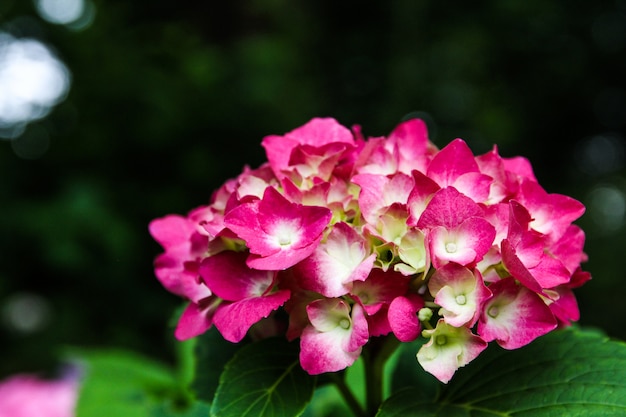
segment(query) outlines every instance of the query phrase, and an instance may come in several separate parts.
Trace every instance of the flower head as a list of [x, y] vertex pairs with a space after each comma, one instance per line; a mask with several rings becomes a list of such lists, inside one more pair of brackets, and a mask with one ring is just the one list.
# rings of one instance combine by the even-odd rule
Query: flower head
[[286, 339], [300, 339], [300, 363], [311, 374], [339, 371], [353, 364], [372, 338], [392, 337], [406, 343], [421, 335], [429, 339], [416, 356], [423, 369], [447, 383], [458, 369], [471, 361], [492, 341], [507, 349], [516, 349], [559, 326], [566, 326], [580, 317], [573, 290], [591, 277], [580, 268], [585, 259], [583, 231], [573, 223], [585, 211], [581, 203], [564, 195], [547, 193], [538, 183], [528, 159], [500, 157], [497, 148], [476, 157], [463, 139], [455, 139], [439, 151], [429, 140], [425, 123], [417, 118], [402, 122], [386, 137], [365, 138], [359, 125], [348, 129], [332, 118], [317, 118], [283, 135], [267, 135], [262, 142], [268, 161], [257, 168], [245, 167], [241, 175], [228, 181], [214, 193], [209, 203], [184, 216], [168, 215], [150, 223], [150, 232], [165, 250], [155, 259], [155, 274], [166, 289], [188, 301], [175, 333], [180, 340], [196, 336], [214, 325], [228, 341], [237, 342], [270, 318], [283, 321]]

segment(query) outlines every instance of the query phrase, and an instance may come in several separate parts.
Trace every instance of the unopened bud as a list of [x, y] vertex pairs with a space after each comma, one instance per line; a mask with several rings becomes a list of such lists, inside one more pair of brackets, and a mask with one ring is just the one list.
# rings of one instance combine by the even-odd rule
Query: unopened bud
[[430, 308], [424, 307], [426, 308], [421, 308], [418, 312], [418, 318], [420, 322], [425, 322], [429, 321], [432, 317], [433, 316], [433, 312]]

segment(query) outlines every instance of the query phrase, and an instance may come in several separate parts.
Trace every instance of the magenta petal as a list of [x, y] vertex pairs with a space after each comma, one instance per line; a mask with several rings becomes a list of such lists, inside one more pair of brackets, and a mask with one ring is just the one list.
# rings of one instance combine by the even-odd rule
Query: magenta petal
[[479, 262], [492, 246], [496, 233], [495, 229], [488, 221], [483, 218], [475, 217], [470, 217], [457, 226], [449, 229], [442, 227], [436, 227], [431, 230], [428, 237], [429, 246], [433, 264], [437, 269], [448, 261], [455, 262], [462, 265], [467, 265]]
[[427, 127], [424, 121], [420, 119], [409, 119], [396, 127], [389, 135], [388, 141], [395, 142], [398, 150], [398, 170], [407, 174], [414, 170], [425, 172], [428, 162], [429, 152], [429, 143]]
[[312, 255], [305, 259], [296, 266], [300, 285], [305, 289], [315, 291], [327, 297], [339, 297], [345, 295], [351, 290], [353, 281], [364, 281], [372, 269], [376, 254], [370, 254], [364, 238], [347, 223], [340, 222], [335, 224], [331, 232], [324, 243], [320, 244]]
[[207, 308], [203, 308], [201, 305], [194, 303], [189, 303], [183, 312], [179, 320], [175, 333], [175, 337], [179, 340], [186, 340], [197, 336], [203, 333], [209, 329], [213, 322], [212, 312]]
[[314, 118], [306, 124], [282, 136], [273, 135], [265, 137], [262, 142], [262, 146], [265, 148], [268, 160], [277, 177], [282, 175], [282, 170], [289, 166], [289, 161], [293, 149], [299, 145], [310, 145], [318, 147], [329, 143], [338, 142], [354, 143], [354, 139], [351, 131], [337, 122], [334, 118]]
[[369, 336], [368, 324], [363, 309], [359, 303], [352, 305], [351, 317], [352, 319], [352, 330], [349, 341], [345, 349], [350, 352], [355, 351], [360, 351], [361, 347], [367, 343]]
[[501, 251], [503, 263], [511, 275], [521, 282], [521, 284], [533, 291], [537, 293], [542, 293], [543, 291], [541, 286], [520, 260], [517, 255], [515, 249], [507, 239], [504, 239], [501, 243]]
[[442, 187], [451, 185], [462, 175], [469, 172], [479, 172], [478, 165], [475, 160], [472, 151], [464, 141], [460, 139], [455, 139], [442, 149], [435, 155], [428, 168], [427, 175]]
[[312, 253], [322, 238], [322, 234], [332, 217], [332, 212], [325, 207], [305, 206], [290, 202], [272, 187], [267, 187], [262, 200], [240, 205], [229, 212], [225, 219], [226, 226], [236, 233], [239, 237], [245, 241], [251, 253], [248, 263], [250, 267], [257, 269], [280, 270], [289, 268]]
[[296, 264], [310, 255], [315, 251], [317, 244], [312, 244], [307, 247], [300, 248], [297, 250], [284, 250], [265, 257], [254, 254], [251, 253], [246, 262], [249, 267], [260, 270], [284, 270]]
[[229, 301], [237, 301], [247, 297], [263, 295], [266, 291], [272, 287], [276, 273], [272, 271], [250, 269], [246, 264], [247, 254], [243, 252], [224, 251], [203, 260], [199, 272], [207, 286], [218, 296], [223, 299]]
[[551, 236], [552, 240], [556, 240], [560, 238], [574, 220], [578, 219], [585, 211], [584, 205], [578, 201], [568, 196], [557, 194], [548, 194], [537, 182], [526, 180], [521, 183], [519, 193], [516, 199], [528, 209], [532, 218], [530, 225], [531, 228], [543, 234]]
[[156, 219], [150, 222], [149, 227], [149, 231], [153, 238], [163, 246], [166, 250], [169, 248], [181, 245], [189, 245], [189, 238], [196, 229], [195, 225], [185, 217], [178, 215], [169, 215], [162, 218]]
[[381, 304], [389, 304], [397, 297], [406, 294], [409, 283], [409, 278], [398, 272], [389, 270], [385, 271], [379, 268], [375, 268], [371, 270], [370, 274], [365, 281], [354, 281], [351, 294], [361, 301], [368, 314], [374, 314], [381, 308]]
[[165, 288], [172, 293], [188, 299], [196, 303], [205, 298], [211, 295], [211, 291], [205, 284], [200, 281], [197, 270], [198, 267], [197, 262], [185, 262], [179, 257], [166, 252], [157, 256], [154, 263], [155, 267], [155, 275]]
[[386, 335], [392, 332], [388, 316], [388, 311], [389, 305], [384, 303], [376, 313], [372, 315], [368, 313], [367, 317], [369, 334], [371, 337], [382, 336]]
[[478, 204], [452, 187], [447, 187], [436, 192], [419, 219], [417, 226], [421, 229], [430, 228], [438, 226], [444, 226], [447, 228], [452, 228], [457, 226], [470, 217], [483, 217], [483, 211]]
[[586, 258], [586, 256], [583, 251], [585, 236], [584, 232], [577, 225], [571, 225], [566, 231], [564, 235], [550, 248], [550, 252], [563, 263], [564, 267], [572, 274]]
[[560, 323], [566, 326], [570, 325], [572, 321], [578, 321], [580, 318], [580, 314], [577, 301], [574, 294], [571, 289], [564, 286], [560, 286], [551, 290], [558, 292], [558, 299], [548, 306]]
[[242, 340], [245, 336], [250, 327], [262, 319], [268, 317], [270, 313], [283, 305], [290, 295], [290, 290], [281, 290], [274, 293], [260, 297], [249, 298], [228, 304], [222, 305], [215, 313], [213, 320], [215, 325], [225, 339], [231, 342], [236, 343]]
[[431, 198], [440, 188], [434, 181], [418, 171], [413, 171], [413, 176], [414, 186], [409, 195], [407, 202], [408, 210], [410, 214], [407, 224], [410, 226], [415, 226], [428, 204]]
[[0, 380], [0, 416], [5, 417], [75, 417], [78, 398], [81, 391], [83, 366], [73, 363], [65, 368], [58, 379], [45, 378], [40, 375], [28, 373], [20, 373], [9, 376]]
[[416, 294], [410, 294], [406, 296], [396, 297], [389, 306], [388, 313], [389, 324], [395, 336], [402, 342], [409, 342], [415, 340], [420, 334], [421, 328], [417, 313], [424, 305], [423, 299]]

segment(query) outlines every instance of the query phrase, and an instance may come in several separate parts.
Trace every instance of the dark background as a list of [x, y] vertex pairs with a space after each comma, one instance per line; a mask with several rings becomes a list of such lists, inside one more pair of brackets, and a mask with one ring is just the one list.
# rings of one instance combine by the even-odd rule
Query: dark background
[[[207, 202], [212, 191], [247, 165], [255, 167], [265, 160], [260, 143], [264, 135], [286, 133], [316, 116], [333, 116], [346, 126], [361, 124], [366, 135], [386, 135], [408, 113], [416, 112], [428, 121], [432, 140], [441, 147], [456, 137], [463, 137], [478, 155], [497, 143], [502, 156], [524, 155], [531, 160], [540, 183], [550, 192], [571, 195], [589, 207], [579, 224], [587, 231], [588, 269], [594, 279], [578, 291], [583, 325], [600, 327], [612, 336], [626, 340], [626, 241], [624, 232], [626, 188], [624, 157], [626, 121], [626, 1], [485, 0], [472, 2], [402, 1], [229, 1], [225, 2], [93, 0], [94, 21], [80, 30], [42, 20], [30, 0], [0, 0], [0, 30], [18, 39], [31, 38], [46, 43], [72, 73], [68, 96], [45, 117], [29, 124], [20, 136], [0, 142], [0, 375], [49, 367], [61, 346], [112, 346], [132, 349], [169, 362], [174, 356], [170, 317], [181, 301], [163, 289], [152, 273], [152, 260], [161, 250], [146, 231], [149, 220], [170, 213], [182, 213]], [[30, 154], [22, 150], [43, 139], [47, 150]], [[32, 320], [30, 326], [20, 326], [20, 317], [28, 313]]]

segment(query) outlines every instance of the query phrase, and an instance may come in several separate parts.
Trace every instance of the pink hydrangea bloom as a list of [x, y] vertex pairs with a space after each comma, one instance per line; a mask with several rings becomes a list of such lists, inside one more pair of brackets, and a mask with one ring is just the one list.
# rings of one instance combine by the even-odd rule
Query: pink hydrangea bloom
[[246, 262], [252, 268], [266, 270], [282, 270], [293, 266], [313, 253], [322, 238], [322, 234], [331, 219], [332, 214], [327, 208], [314, 206], [305, 206], [290, 202], [272, 187], [267, 187], [262, 199], [242, 204], [232, 210], [226, 215], [225, 225], [245, 241], [251, 253]]
[[487, 346], [487, 342], [472, 333], [470, 329], [464, 326], [458, 327], [446, 324], [444, 320], [439, 320], [435, 329], [429, 330], [424, 330], [425, 335], [431, 338], [429, 342], [422, 346], [417, 354], [417, 358], [422, 367], [441, 381], [447, 383], [452, 377], [458, 368], [465, 366], [478, 356]]
[[351, 365], [360, 355], [362, 347], [367, 342], [369, 334], [363, 310], [359, 304], [353, 304], [352, 309], [342, 300], [335, 298], [312, 301], [306, 309], [310, 323], [304, 330], [301, 336], [301, 344], [300, 361], [303, 369], [311, 374], [317, 374], [341, 370]]
[[75, 376], [68, 376], [61, 379], [47, 380], [31, 374], [19, 374], [10, 377], [0, 382], [0, 417], [74, 417], [79, 389], [79, 379]]
[[420, 365], [443, 382], [449, 382], [458, 368], [472, 361], [492, 341], [507, 349], [516, 349], [559, 326], [566, 326], [580, 317], [573, 290], [591, 278], [581, 267], [585, 234], [574, 222], [585, 212], [582, 204], [568, 196], [549, 193], [539, 185], [529, 161], [522, 157], [503, 158], [496, 147], [482, 155], [475, 155], [462, 139], [455, 139], [440, 150], [429, 140], [425, 122], [416, 118], [402, 122], [386, 137], [367, 138], [359, 125], [348, 129], [332, 118], [317, 118], [283, 135], [267, 135], [262, 142], [268, 160], [257, 168], [245, 167], [240, 175], [228, 181], [213, 194], [208, 205], [197, 208], [185, 216], [169, 215], [153, 221], [149, 230], [165, 251], [155, 259], [155, 274], [166, 289], [188, 301], [174, 334], [181, 340], [196, 336], [214, 325], [228, 341], [238, 342], [252, 332], [262, 338], [268, 332], [254, 332], [270, 316], [285, 323], [272, 326], [272, 334], [284, 327], [287, 340], [300, 339], [300, 363], [311, 374], [340, 371], [353, 364], [372, 338], [395, 338], [404, 343], [422, 336], [428, 339], [416, 356]]

